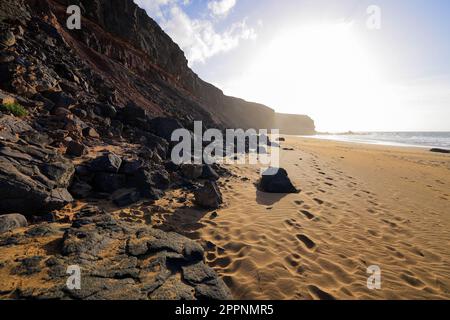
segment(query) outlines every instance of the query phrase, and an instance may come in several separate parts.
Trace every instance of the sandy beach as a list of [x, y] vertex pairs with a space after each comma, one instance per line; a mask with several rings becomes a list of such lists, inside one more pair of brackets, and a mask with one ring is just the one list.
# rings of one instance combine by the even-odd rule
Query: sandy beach
[[[199, 211], [187, 205], [165, 200], [159, 204], [166, 209], [152, 216], [152, 222], [168, 229], [174, 229], [202, 243], [208, 250], [207, 261], [225, 281], [237, 299], [450, 299], [450, 217], [449, 213], [450, 195], [450, 159], [448, 155], [434, 154], [425, 149], [379, 146], [327, 141], [294, 137], [287, 137], [281, 148], [291, 149], [281, 151], [281, 166], [287, 170], [292, 181], [302, 191], [298, 194], [280, 195], [259, 193], [254, 184], [260, 175], [256, 166], [231, 166], [227, 167], [237, 176], [221, 182], [226, 204], [223, 209], [212, 212]], [[368, 290], [366, 267], [378, 264], [382, 273], [382, 289]]]
[[[90, 201], [112, 215], [116, 220], [140, 228], [155, 228], [165, 231], [175, 231], [195, 241], [205, 249], [205, 262], [216, 271], [230, 289], [234, 299], [292, 299], [296, 300], [323, 299], [450, 299], [450, 220], [449, 211], [450, 155], [432, 153], [425, 149], [378, 146], [292, 137], [287, 137], [281, 148], [281, 166], [286, 169], [292, 181], [301, 192], [297, 194], [268, 194], [257, 191], [255, 184], [259, 178], [259, 167], [250, 165], [226, 165], [232, 176], [220, 178], [219, 184], [225, 202], [218, 211], [201, 209], [193, 203], [194, 195], [187, 189], [174, 189], [156, 202], [140, 202], [121, 210], [104, 200]], [[60, 223], [31, 226], [38, 233], [32, 242], [26, 235], [28, 228], [15, 230], [9, 239], [18, 243], [13, 246], [2, 246], [0, 264], [0, 297], [6, 297], [16, 289], [36, 295], [54, 285], [59, 278], [49, 281], [49, 268], [26, 269], [26, 275], [20, 274], [17, 262], [31, 256], [45, 257], [59, 252], [64, 231], [85, 203], [77, 201], [58, 213]], [[122, 235], [119, 242], [115, 240], [102, 250], [100, 261], [119, 253], [118, 267], [123, 264], [121, 252], [130, 245]], [[369, 290], [367, 286], [367, 268], [374, 265], [381, 269], [381, 290]], [[101, 150], [93, 149], [94, 154]]]

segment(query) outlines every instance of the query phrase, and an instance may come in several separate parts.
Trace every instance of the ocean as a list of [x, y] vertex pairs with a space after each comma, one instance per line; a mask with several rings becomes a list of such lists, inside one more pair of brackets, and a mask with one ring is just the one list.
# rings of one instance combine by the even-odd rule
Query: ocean
[[383, 145], [413, 147], [436, 148], [450, 149], [450, 132], [363, 132], [365, 133], [343, 134], [323, 134], [312, 136], [314, 138], [358, 143]]

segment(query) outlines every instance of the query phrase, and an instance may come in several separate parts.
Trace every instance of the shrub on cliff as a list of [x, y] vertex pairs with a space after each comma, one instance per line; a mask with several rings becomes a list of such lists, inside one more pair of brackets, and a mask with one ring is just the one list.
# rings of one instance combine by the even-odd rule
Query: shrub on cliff
[[28, 113], [26, 109], [21, 105], [17, 103], [6, 103], [1, 105], [0, 106], [0, 111], [5, 112], [7, 112], [13, 114], [14, 116], [21, 117], [28, 115]]

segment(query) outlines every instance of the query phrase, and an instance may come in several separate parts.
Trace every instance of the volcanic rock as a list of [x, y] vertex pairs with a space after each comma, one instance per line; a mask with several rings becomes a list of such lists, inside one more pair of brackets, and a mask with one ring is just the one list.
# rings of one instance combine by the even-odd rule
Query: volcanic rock
[[272, 193], [297, 193], [299, 192], [293, 185], [289, 178], [286, 170], [282, 168], [268, 168], [263, 174], [260, 180], [258, 185], [258, 189], [263, 192]]
[[113, 153], [108, 153], [92, 161], [90, 165], [90, 169], [94, 172], [103, 172], [116, 173], [118, 172], [120, 168], [122, 163], [122, 159], [117, 155]]
[[446, 154], [450, 153], [450, 150], [442, 149], [438, 148], [434, 148], [429, 151], [431, 152], [438, 153], [442, 153]]
[[202, 179], [213, 180], [219, 180], [220, 176], [218, 174], [210, 165], [205, 164], [203, 167], [201, 177]]
[[200, 178], [202, 175], [203, 171], [203, 167], [202, 165], [192, 164], [184, 164], [182, 165], [181, 166], [181, 171], [183, 174], [183, 176], [190, 180], [194, 180]]
[[0, 215], [0, 234], [9, 231], [19, 228], [26, 227], [27, 225], [27, 221], [25, 217], [23, 215], [19, 214], [8, 214], [6, 215]]
[[46, 212], [61, 208], [74, 200], [67, 190], [75, 171], [72, 163], [59, 156], [51, 149], [29, 145], [5, 144], [0, 144], [0, 191], [0, 213], [22, 213], [28, 215]]
[[215, 209], [219, 208], [223, 201], [222, 195], [216, 183], [214, 182], [207, 181], [204, 186], [198, 189], [194, 192], [195, 202], [198, 205], [204, 208]]
[[77, 157], [80, 157], [87, 153], [87, 151], [86, 146], [81, 143], [74, 141], [70, 141], [67, 147], [66, 151], [66, 155]]

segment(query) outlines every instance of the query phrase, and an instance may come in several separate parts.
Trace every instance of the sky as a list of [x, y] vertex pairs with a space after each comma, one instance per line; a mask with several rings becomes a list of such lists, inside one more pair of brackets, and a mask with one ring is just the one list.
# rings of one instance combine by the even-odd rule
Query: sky
[[318, 130], [324, 132], [367, 131], [450, 131], [450, 1], [444, 0], [257, 0], [133, 0], [146, 10], [184, 51], [190, 66], [202, 79], [219, 87], [226, 94], [265, 104], [278, 112], [309, 115], [314, 119]]

